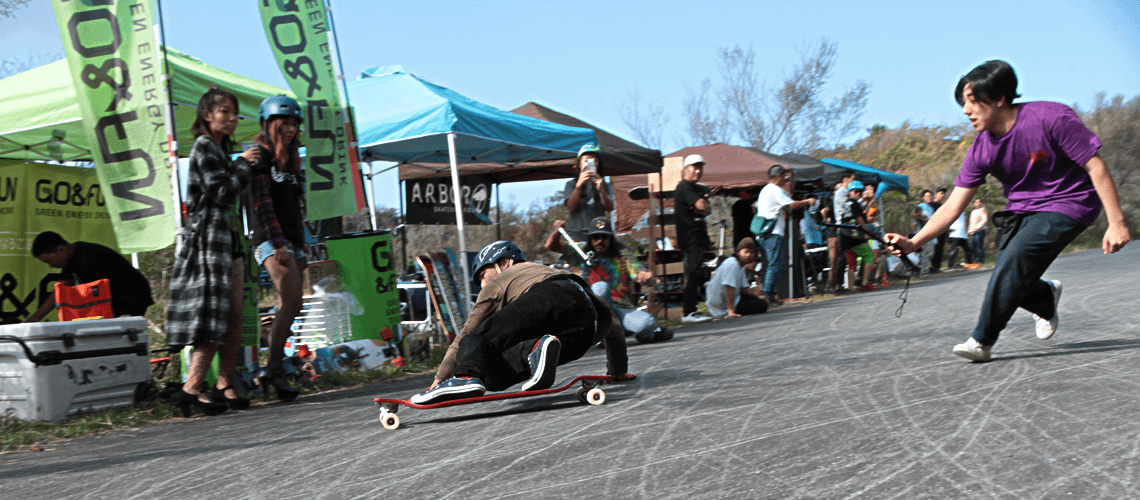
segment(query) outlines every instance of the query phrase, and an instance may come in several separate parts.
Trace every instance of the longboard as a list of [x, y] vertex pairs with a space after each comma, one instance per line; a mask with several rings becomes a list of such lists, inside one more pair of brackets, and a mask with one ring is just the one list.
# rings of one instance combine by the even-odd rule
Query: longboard
[[583, 375], [570, 380], [566, 385], [547, 389], [493, 394], [447, 401], [424, 405], [417, 404], [406, 400], [383, 398], [374, 398], [375, 403], [380, 409], [380, 421], [387, 430], [396, 430], [400, 424], [400, 420], [396, 413], [401, 405], [420, 410], [424, 410], [494, 401], [538, 396], [552, 394], [566, 391], [580, 381], [582, 386], [576, 391], [576, 396], [579, 401], [593, 405], [600, 405], [605, 402], [606, 396], [600, 386], [607, 382], [614, 382], [613, 376]]
[[458, 281], [454, 278], [453, 267], [448, 256], [444, 253], [439, 252], [428, 254], [432, 259], [436, 267], [437, 274], [439, 275], [445, 298], [447, 299], [450, 306], [450, 310], [458, 324], [461, 326], [466, 322], [466, 314], [460, 299], [463, 295], [461, 285], [457, 285]]
[[466, 294], [466, 290], [464, 286], [464, 280], [463, 265], [454, 250], [450, 248], [445, 248], [445, 253], [450, 262], [450, 268], [454, 283], [456, 284], [456, 295], [464, 300], [460, 300], [461, 313], [465, 321], [468, 314], [468, 310], [470, 307], [470, 299]]

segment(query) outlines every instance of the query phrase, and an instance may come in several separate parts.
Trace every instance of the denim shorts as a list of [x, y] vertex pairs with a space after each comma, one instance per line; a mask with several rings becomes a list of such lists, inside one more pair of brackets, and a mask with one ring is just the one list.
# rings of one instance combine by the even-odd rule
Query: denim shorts
[[[274, 255], [274, 247], [270, 241], [265, 241], [254, 249], [254, 255], [258, 265], [264, 265], [265, 260]], [[291, 250], [292, 257], [296, 260], [303, 260], [307, 257], [304, 248], [292, 247]]]

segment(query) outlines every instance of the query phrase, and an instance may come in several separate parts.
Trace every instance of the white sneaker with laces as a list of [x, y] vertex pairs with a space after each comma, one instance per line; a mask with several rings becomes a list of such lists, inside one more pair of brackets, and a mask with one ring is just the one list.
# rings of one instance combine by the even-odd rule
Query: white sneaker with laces
[[681, 318], [683, 323], [700, 323], [712, 320], [713, 318], [699, 314], [698, 312], [693, 312], [687, 315], [686, 315]]
[[990, 346], [984, 346], [979, 343], [971, 336], [965, 343], [954, 346], [953, 353], [969, 360], [982, 362], [990, 360]]
[[1036, 335], [1040, 339], [1048, 339], [1054, 335], [1059, 323], [1059, 311], [1057, 310], [1062, 291], [1062, 285], [1060, 281], [1056, 280], [1047, 281], [1053, 288], [1055, 311], [1053, 317], [1049, 319], [1045, 319], [1035, 314], [1033, 316], [1035, 320]]

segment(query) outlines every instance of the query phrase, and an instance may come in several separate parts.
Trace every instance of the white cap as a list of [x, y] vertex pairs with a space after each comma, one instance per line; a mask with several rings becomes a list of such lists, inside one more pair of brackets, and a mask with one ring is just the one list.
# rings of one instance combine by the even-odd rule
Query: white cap
[[692, 154], [685, 157], [683, 163], [683, 167], [687, 167], [687, 166], [699, 163], [703, 164], [706, 163], [704, 159], [701, 155], [696, 154]]

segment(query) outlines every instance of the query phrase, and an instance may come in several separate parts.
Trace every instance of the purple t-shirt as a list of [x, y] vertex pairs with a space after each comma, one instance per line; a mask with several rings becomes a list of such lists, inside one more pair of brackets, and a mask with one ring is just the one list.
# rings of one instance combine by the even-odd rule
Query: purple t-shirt
[[1102, 207], [1089, 175], [1082, 167], [1095, 155], [1102, 142], [1088, 129], [1070, 107], [1055, 102], [1036, 101], [1018, 104], [1018, 113], [1014, 126], [1005, 134], [995, 139], [988, 130], [978, 134], [964, 161], [954, 185], [964, 188], [973, 188], [984, 184], [986, 175], [992, 175], [1002, 183], [1004, 194], [1008, 201], [1006, 209], [1015, 213], [1054, 212], [1064, 214], [1085, 225], [1091, 225], [1099, 214]]

